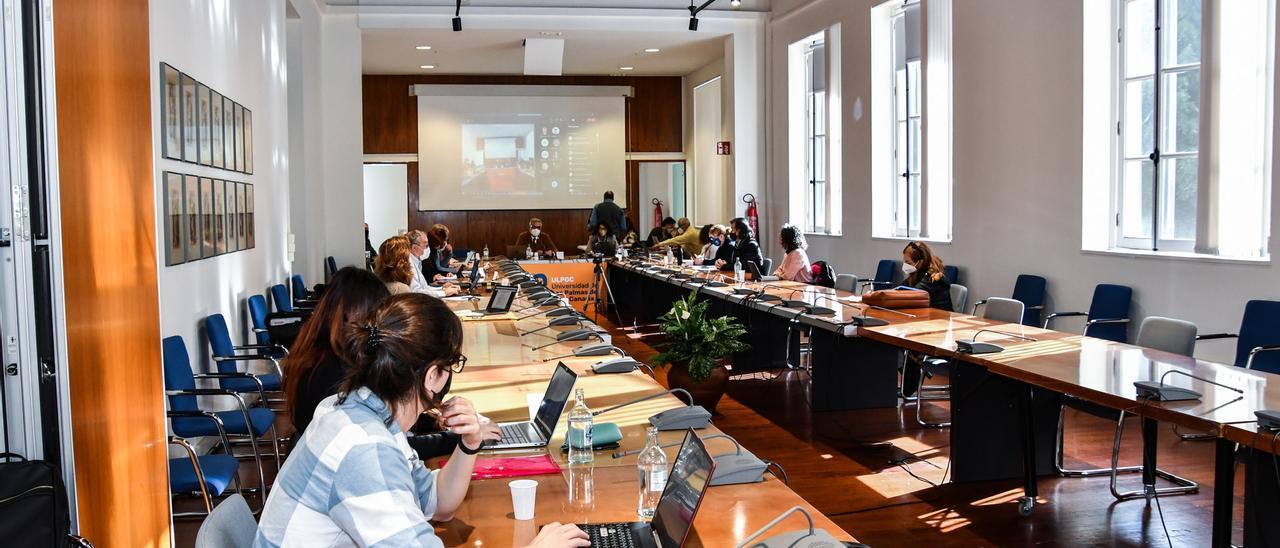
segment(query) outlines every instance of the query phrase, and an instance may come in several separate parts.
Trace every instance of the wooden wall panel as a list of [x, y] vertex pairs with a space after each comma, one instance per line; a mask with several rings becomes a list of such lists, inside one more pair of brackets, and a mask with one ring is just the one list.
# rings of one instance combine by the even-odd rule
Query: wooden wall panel
[[363, 80], [363, 130], [365, 154], [412, 154], [417, 152], [417, 98], [408, 95], [409, 86], [416, 84], [552, 85], [628, 85], [634, 88], [635, 96], [627, 101], [627, 152], [681, 152], [683, 148], [683, 117], [682, 110], [683, 82], [681, 77], [542, 76], [502, 75], [364, 75]]
[[79, 517], [82, 534], [99, 546], [169, 546], [169, 506], [158, 302], [151, 113], [151, 71], [147, 0], [59, 0], [53, 4], [60, 194], [63, 245], [69, 380]]

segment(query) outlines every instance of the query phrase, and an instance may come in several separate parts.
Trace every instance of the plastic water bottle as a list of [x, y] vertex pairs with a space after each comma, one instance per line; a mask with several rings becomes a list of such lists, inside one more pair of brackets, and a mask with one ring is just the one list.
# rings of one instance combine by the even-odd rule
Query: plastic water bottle
[[667, 247], [665, 259], [665, 264], [669, 266], [670, 265], [674, 264], [675, 260], [674, 259], [674, 255], [671, 247]]
[[594, 454], [592, 440], [593, 419], [590, 409], [586, 406], [584, 389], [578, 387], [575, 391], [575, 404], [569, 415], [568, 440], [569, 450], [568, 459], [570, 464], [579, 464], [594, 463]]
[[532, 259], [533, 257], [533, 252], [531, 248], [531, 246], [527, 246], [526, 249], [526, 258], [528, 259]]
[[658, 442], [658, 432], [656, 428], [650, 426], [647, 430], [647, 441], [645, 449], [640, 453], [638, 461], [639, 491], [638, 514], [642, 519], [650, 519], [654, 517], [657, 504], [666, 484], [668, 473], [668, 460]]
[[744, 283], [745, 281], [744, 271], [741, 259], [735, 259], [734, 268], [734, 276], [738, 283]]
[[489, 258], [489, 254], [490, 252], [486, 242], [482, 251], [482, 259], [487, 261]]

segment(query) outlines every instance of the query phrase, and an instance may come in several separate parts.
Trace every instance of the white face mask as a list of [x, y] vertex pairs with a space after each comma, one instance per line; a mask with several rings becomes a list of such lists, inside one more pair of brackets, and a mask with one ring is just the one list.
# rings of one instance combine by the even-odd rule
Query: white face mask
[[541, 230], [537, 228], [534, 228], [530, 230], [530, 235], [535, 238], [539, 236], [541, 232]]
[[913, 265], [905, 262], [902, 266], [902, 270], [905, 274], [909, 276], [917, 271], [917, 268]]

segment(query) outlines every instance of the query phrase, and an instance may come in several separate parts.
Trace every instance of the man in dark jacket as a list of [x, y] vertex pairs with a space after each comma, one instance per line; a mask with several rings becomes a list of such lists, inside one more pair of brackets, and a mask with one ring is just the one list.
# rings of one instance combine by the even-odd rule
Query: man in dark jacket
[[614, 201], [614, 191], [606, 191], [603, 196], [603, 201], [593, 207], [586, 229], [589, 233], [593, 233], [600, 222], [608, 226], [611, 234], [625, 234], [628, 226], [624, 211]]

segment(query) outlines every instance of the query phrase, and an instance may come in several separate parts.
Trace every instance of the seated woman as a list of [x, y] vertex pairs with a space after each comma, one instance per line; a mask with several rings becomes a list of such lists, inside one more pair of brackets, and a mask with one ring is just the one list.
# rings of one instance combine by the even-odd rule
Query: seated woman
[[602, 254], [606, 257], [612, 257], [617, 255], [618, 243], [615, 237], [605, 223], [597, 223], [596, 230], [591, 236], [588, 243], [588, 249], [590, 253], [597, 253]]
[[409, 240], [405, 235], [390, 237], [381, 244], [375, 264], [375, 274], [385, 285], [390, 294], [407, 293], [411, 291], [410, 285], [413, 278], [413, 271], [410, 263], [411, 257], [409, 253]]
[[944, 264], [924, 242], [912, 241], [907, 244], [903, 251], [903, 259], [902, 270], [907, 277], [903, 285], [928, 292], [930, 299], [930, 307], [952, 312], [952, 304], [950, 296], [950, 281], [946, 279], [944, 272]]
[[[443, 302], [428, 296], [410, 293], [393, 296], [374, 309], [363, 322], [347, 324], [343, 330], [344, 353], [352, 360], [337, 394], [323, 400], [312, 422], [281, 469], [263, 511], [254, 544], [259, 547], [375, 545], [443, 547], [429, 520], [449, 521], [466, 496], [477, 453], [484, 439], [480, 418], [469, 401], [455, 397], [444, 401], [453, 373], [461, 371], [466, 359], [461, 353], [462, 331], [459, 319]], [[458, 447], [439, 471], [429, 471], [408, 447], [405, 432], [422, 413], [438, 414], [445, 428], [461, 437]], [[574, 525], [545, 525], [530, 547], [588, 546], [587, 536]]]
[[460, 262], [452, 259], [449, 238], [450, 233], [448, 227], [442, 224], [434, 224], [428, 232], [428, 257], [423, 260], [423, 269], [424, 277], [434, 283], [439, 283], [456, 278]]
[[730, 223], [730, 228], [734, 243], [734, 248], [731, 256], [727, 259], [716, 259], [715, 264], [722, 271], [732, 271], [735, 264], [740, 262], [745, 270], [748, 263], [753, 263], [763, 271], [763, 261], [758, 243], [755, 239], [753, 231], [743, 217], [733, 219]]
[[780, 230], [780, 243], [786, 254], [781, 264], [772, 274], [780, 279], [808, 283], [812, 283], [813, 279], [812, 267], [806, 252], [807, 244], [801, 230], [793, 224], [787, 223]]

